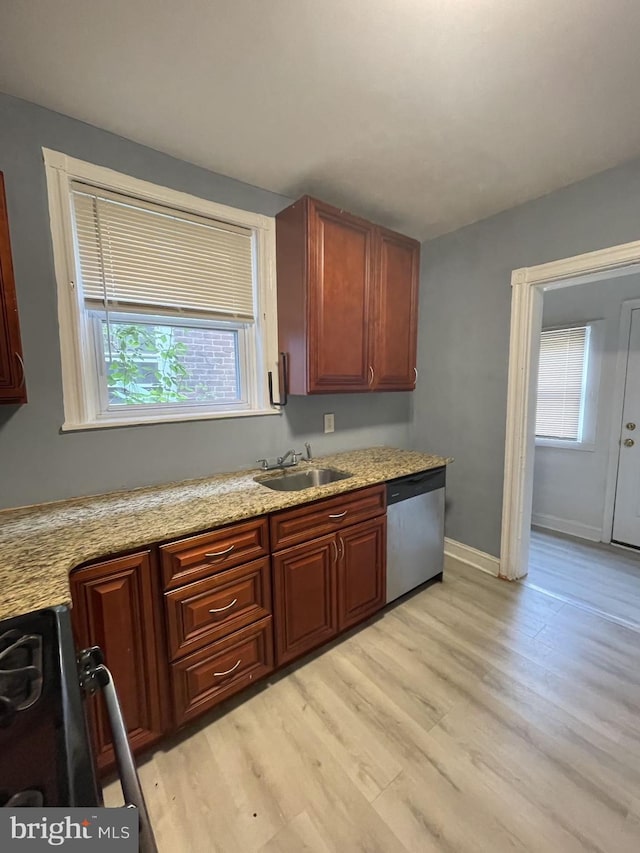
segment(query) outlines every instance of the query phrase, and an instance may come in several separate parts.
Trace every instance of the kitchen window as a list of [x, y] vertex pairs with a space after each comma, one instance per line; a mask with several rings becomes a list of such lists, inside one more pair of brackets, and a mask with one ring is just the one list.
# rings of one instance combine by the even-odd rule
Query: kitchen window
[[538, 379], [536, 419], [536, 444], [550, 446], [581, 449], [592, 449], [595, 438], [595, 428], [597, 388], [599, 377], [599, 347], [601, 320], [588, 323], [543, 330], [541, 334]]
[[233, 209], [141, 181], [45, 150], [51, 222], [57, 276], [66, 429], [275, 413], [268, 402], [266, 377], [271, 369], [277, 382], [277, 331], [275, 285], [275, 226], [272, 218]]

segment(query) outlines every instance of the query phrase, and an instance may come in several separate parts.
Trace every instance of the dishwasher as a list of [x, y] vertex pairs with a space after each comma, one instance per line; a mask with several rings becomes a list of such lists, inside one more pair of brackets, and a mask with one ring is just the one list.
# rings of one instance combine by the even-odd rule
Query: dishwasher
[[446, 467], [439, 468], [400, 478], [387, 483], [387, 604], [429, 580], [442, 578], [444, 555], [444, 518]]

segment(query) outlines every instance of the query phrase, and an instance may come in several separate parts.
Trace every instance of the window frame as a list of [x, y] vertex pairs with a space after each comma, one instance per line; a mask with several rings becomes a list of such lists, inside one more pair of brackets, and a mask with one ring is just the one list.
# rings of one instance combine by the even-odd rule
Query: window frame
[[[215, 404], [215, 410], [222, 414], [226, 412], [236, 413], [250, 410], [250, 402], [254, 392], [250, 367], [255, 349], [255, 327], [248, 323], [190, 318], [177, 318], [170, 314], [159, 314], [148, 311], [109, 311], [113, 322], [141, 323], [217, 330], [235, 332], [238, 339], [237, 364], [242, 394], [238, 400], [232, 402]], [[157, 412], [196, 414], [206, 407], [207, 403], [176, 403], [132, 404], [126, 407], [110, 404], [108, 400], [108, 384], [106, 380], [106, 361], [102, 341], [102, 325], [105, 312], [97, 308], [87, 308], [87, 325], [97, 369], [91, 372], [95, 381], [92, 393], [96, 394], [100, 411], [99, 418], [111, 419], [114, 413], [134, 413]], [[184, 320], [184, 326], [174, 321]]]
[[[270, 406], [266, 379], [268, 369], [273, 372], [274, 394], [278, 395], [278, 352], [275, 250], [275, 218], [234, 208], [122, 174], [113, 170], [76, 159], [62, 153], [43, 148], [58, 299], [64, 411], [63, 431], [68, 431], [169, 422], [282, 414]], [[247, 384], [248, 406], [231, 409], [227, 406], [172, 405], [170, 411], [163, 403], [150, 407], [132, 406], [130, 410], [103, 412], [101, 406], [94, 339], [89, 308], [84, 305], [77, 282], [79, 266], [74, 237], [71, 194], [71, 186], [74, 181], [81, 181], [98, 188], [251, 229], [254, 247], [255, 321], [250, 333], [245, 332], [244, 368]], [[167, 313], [166, 319], [178, 319], [174, 313]], [[193, 318], [185, 314], [185, 321], [190, 323]]]
[[[583, 379], [582, 414], [582, 421], [580, 439], [576, 440], [535, 436], [535, 446], [579, 451], [594, 452], [596, 448], [598, 401], [601, 369], [602, 351], [604, 336], [604, 319], [557, 323], [543, 327], [541, 332], [555, 331], [585, 327], [589, 330], [587, 336], [586, 369]], [[537, 387], [536, 389], [536, 406], [537, 404]]]

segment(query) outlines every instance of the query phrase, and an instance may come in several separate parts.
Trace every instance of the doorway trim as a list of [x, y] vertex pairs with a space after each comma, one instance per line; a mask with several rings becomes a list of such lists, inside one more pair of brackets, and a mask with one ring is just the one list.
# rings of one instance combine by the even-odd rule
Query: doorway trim
[[513, 270], [511, 278], [512, 296], [509, 358], [503, 504], [500, 561], [500, 576], [514, 581], [527, 574], [533, 489], [533, 465], [535, 445], [535, 416], [536, 374], [542, 318], [543, 292], [556, 286], [566, 287], [638, 272], [640, 264], [640, 240], [534, 266]]

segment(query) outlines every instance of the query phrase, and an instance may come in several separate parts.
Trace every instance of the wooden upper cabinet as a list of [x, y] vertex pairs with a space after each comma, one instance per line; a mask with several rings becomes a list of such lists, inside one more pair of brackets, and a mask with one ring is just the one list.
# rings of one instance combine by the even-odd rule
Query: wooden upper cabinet
[[27, 402], [23, 359], [17, 307], [6, 200], [3, 174], [0, 171], [0, 403], [23, 403]]
[[288, 357], [288, 389], [290, 394], [306, 394], [384, 390], [412, 390], [415, 385], [419, 243], [309, 197], [304, 197], [276, 216], [279, 345]]
[[420, 244], [416, 241], [394, 232], [379, 228], [376, 235], [376, 345], [372, 355], [375, 390], [412, 390], [415, 386], [416, 378], [418, 295], [420, 255]]
[[371, 293], [373, 229], [369, 223], [336, 211], [328, 206], [309, 200], [309, 254], [310, 280], [316, 283], [309, 290], [309, 392], [362, 391], [368, 389], [370, 374]]

